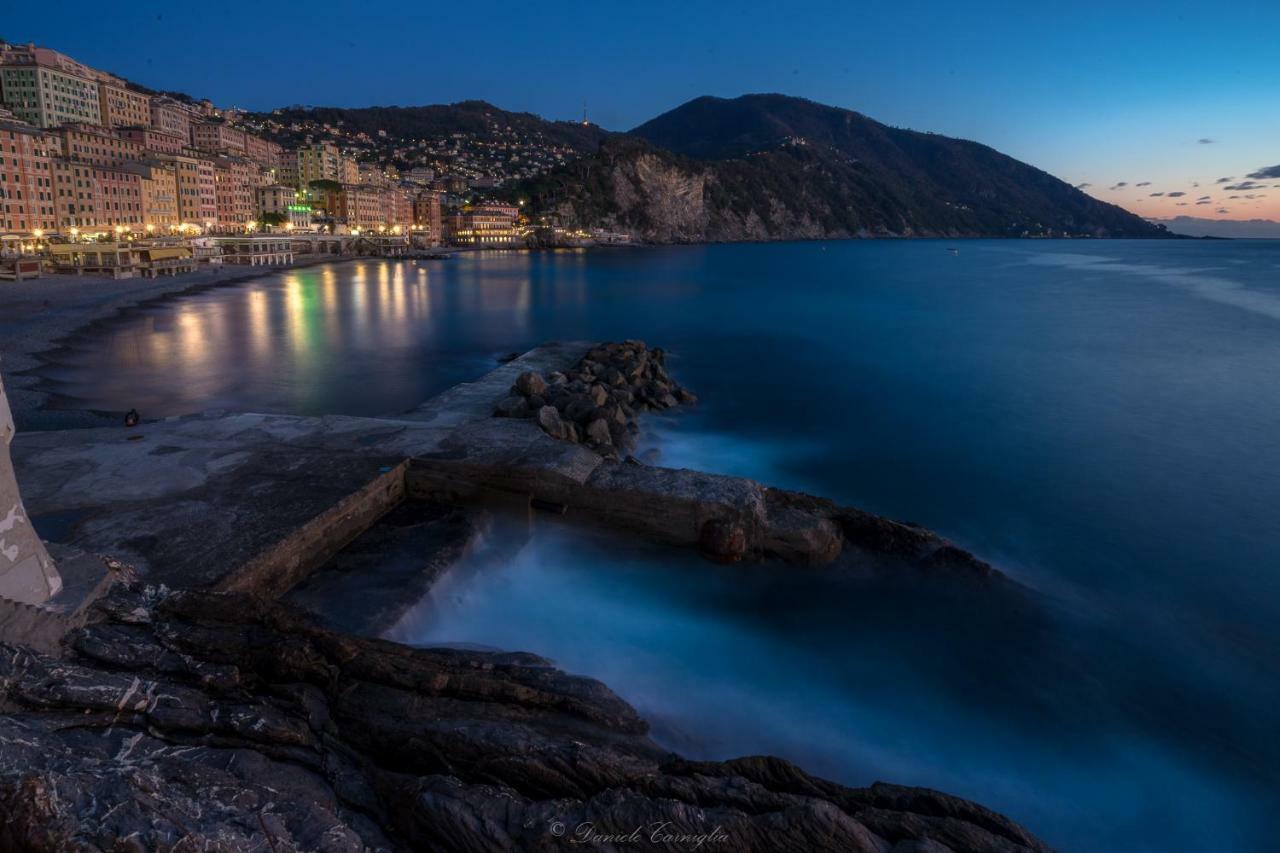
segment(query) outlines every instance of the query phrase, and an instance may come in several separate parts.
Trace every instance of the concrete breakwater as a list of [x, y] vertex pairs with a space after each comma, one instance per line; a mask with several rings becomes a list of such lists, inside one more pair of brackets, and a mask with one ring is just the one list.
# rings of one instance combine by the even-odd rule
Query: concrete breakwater
[[[589, 367], [592, 353], [623, 353], [593, 344], [565, 343], [542, 346], [409, 412], [385, 419], [209, 413], [141, 425], [18, 435], [13, 456], [30, 514], [46, 539], [130, 561], [143, 578], [95, 591], [88, 615], [55, 644], [33, 651], [21, 636], [0, 637], [0, 810], [14, 816], [0, 835], [8, 850], [47, 849], [89, 838], [100, 847], [131, 836], [150, 847], [218, 840], [230, 849], [524, 849], [558, 844], [564, 828], [589, 820], [621, 832], [664, 823], [689, 836], [725, 833], [733, 850], [1042, 850], [1030, 833], [979, 806], [932, 791], [883, 786], [854, 790], [819, 780], [778, 759], [693, 763], [665, 753], [648, 739], [645, 721], [600, 683], [563, 674], [532, 655], [412, 649], [322, 628], [275, 599], [288, 595], [333, 627], [336, 609], [353, 610], [366, 560], [352, 554], [371, 538], [429, 548], [400, 578], [418, 594], [462, 552], [490, 514], [553, 513], [567, 521], [611, 527], [727, 560], [758, 559], [816, 566], [867, 566], [1003, 584], [1000, 573], [929, 531], [739, 478], [643, 465], [620, 457], [614, 435], [573, 442], [535, 417], [493, 417], [523, 377], [564, 375], [543, 389], [523, 378], [530, 399], [560, 384], [575, 399], [614, 379]], [[338, 627], [376, 635], [414, 596], [384, 596], [376, 612]], [[214, 796], [222, 788], [246, 792], [230, 801]], [[623, 344], [633, 362], [645, 348]]]

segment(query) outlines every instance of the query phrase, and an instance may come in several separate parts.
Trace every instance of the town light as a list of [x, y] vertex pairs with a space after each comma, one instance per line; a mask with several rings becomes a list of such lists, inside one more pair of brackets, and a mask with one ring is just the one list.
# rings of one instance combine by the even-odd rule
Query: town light
[[43, 229], [37, 228], [33, 230], [34, 237], [38, 240], [42, 238], [44, 234]]
[[148, 223], [145, 227], [146, 233], [152, 233], [155, 227], [154, 224]]
[[77, 239], [79, 235], [79, 229], [76, 227], [72, 227], [68, 230], [73, 241]]

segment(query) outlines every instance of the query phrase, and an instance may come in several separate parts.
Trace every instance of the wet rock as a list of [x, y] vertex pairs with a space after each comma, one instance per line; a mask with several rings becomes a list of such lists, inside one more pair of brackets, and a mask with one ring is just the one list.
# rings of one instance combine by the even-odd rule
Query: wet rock
[[597, 384], [592, 386], [587, 396], [597, 407], [605, 405], [609, 400], [609, 393], [603, 385]]
[[564, 416], [572, 421], [585, 424], [589, 420], [596, 410], [597, 406], [593, 401], [585, 397], [580, 397], [572, 400], [566, 407], [564, 411]]
[[539, 425], [545, 432], [555, 438], [564, 440], [569, 438], [568, 428], [555, 407], [547, 405], [540, 408], [537, 413], [536, 418]]
[[611, 446], [613, 442], [607, 421], [602, 418], [595, 418], [586, 426], [586, 437], [589, 442], [603, 446]]
[[720, 519], [711, 519], [703, 524], [700, 531], [698, 547], [701, 554], [717, 562], [732, 563], [741, 561], [748, 554], [748, 539], [745, 529], [738, 523]]
[[689, 762], [654, 745], [639, 714], [598, 681], [567, 675], [532, 654], [413, 648], [324, 630], [291, 608], [242, 594], [170, 593], [133, 587], [112, 591], [59, 660], [0, 643], [0, 849], [17, 853], [60, 850], [359, 851], [478, 851], [562, 849], [564, 832], [589, 821], [599, 832], [626, 835], [639, 826], [666, 825], [674, 832], [722, 839], [702, 847], [738, 851], [973, 851], [977, 853], [1041, 853], [1048, 849], [1022, 827], [981, 806], [934, 791], [880, 784], [854, 789], [817, 778], [778, 758], [755, 757], [723, 762]]
[[518, 376], [515, 383], [515, 389], [522, 395], [526, 397], [545, 394], [548, 385], [540, 373], [532, 371], [525, 371]]
[[528, 403], [523, 397], [513, 395], [503, 399], [496, 405], [494, 415], [500, 417], [518, 418], [525, 417], [529, 411]]

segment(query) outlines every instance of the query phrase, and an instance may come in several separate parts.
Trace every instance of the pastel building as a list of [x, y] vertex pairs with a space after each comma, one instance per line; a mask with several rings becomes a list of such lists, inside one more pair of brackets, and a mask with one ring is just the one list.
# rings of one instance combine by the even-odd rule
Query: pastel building
[[148, 127], [151, 123], [150, 96], [130, 89], [121, 81], [116, 82], [99, 82], [99, 104], [102, 124], [108, 127]]
[[250, 222], [255, 220], [257, 215], [257, 204], [256, 189], [265, 183], [260, 168], [252, 162], [240, 157], [219, 156], [212, 159], [214, 170], [216, 214], [215, 221], [218, 231], [243, 231]]
[[343, 168], [341, 164], [343, 159], [337, 146], [330, 142], [322, 141], [307, 144], [296, 151], [298, 185], [305, 187], [313, 181], [324, 180], [342, 182]]
[[150, 104], [151, 126], [158, 131], [170, 134], [182, 138], [185, 144], [191, 144], [191, 136], [192, 112], [189, 106], [172, 98], [158, 97], [152, 99]]
[[116, 130], [116, 136], [137, 143], [148, 153], [181, 154], [190, 146], [187, 139], [183, 137], [149, 127], [123, 127]]
[[145, 155], [145, 147], [136, 141], [122, 137], [99, 126], [78, 123], [64, 125], [56, 131], [62, 139], [62, 154], [72, 161], [102, 165], [111, 165], [124, 161], [140, 161]]
[[258, 206], [258, 218], [260, 222], [267, 213], [283, 217], [289, 229], [303, 230], [311, 228], [311, 207], [298, 199], [298, 191], [293, 187], [277, 184], [260, 187], [256, 190]]
[[43, 128], [50, 128], [69, 122], [102, 123], [99, 86], [93, 70], [55, 51], [30, 45], [10, 46], [0, 56], [0, 100], [18, 119]]
[[170, 164], [155, 160], [122, 164], [118, 169], [139, 175], [143, 211], [142, 224], [145, 231], [167, 232], [176, 229], [179, 221], [176, 169]]
[[215, 167], [212, 160], [184, 154], [156, 154], [158, 160], [172, 164], [174, 169], [177, 195], [177, 215], [180, 224], [208, 228], [217, 221], [217, 201]]
[[192, 145], [204, 152], [242, 156], [246, 153], [246, 133], [221, 121], [203, 121], [191, 125]]
[[59, 146], [56, 138], [34, 126], [5, 117], [0, 117], [0, 232], [32, 233], [38, 231], [51, 232], [57, 228], [53, 165]]

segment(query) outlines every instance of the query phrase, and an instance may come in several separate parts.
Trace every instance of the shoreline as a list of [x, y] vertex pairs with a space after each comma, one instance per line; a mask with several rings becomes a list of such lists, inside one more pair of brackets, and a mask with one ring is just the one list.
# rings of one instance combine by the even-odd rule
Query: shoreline
[[88, 332], [122, 317], [129, 310], [159, 304], [178, 297], [324, 264], [334, 264], [366, 259], [359, 256], [308, 256], [292, 264], [277, 266], [207, 268], [176, 276], [157, 279], [113, 279], [102, 276], [57, 274], [0, 285], [0, 374], [4, 377], [14, 417], [20, 431], [115, 425], [115, 416], [87, 409], [52, 409], [47, 404], [57, 394], [39, 389], [42, 368], [47, 367], [55, 353], [67, 348], [70, 337]]

